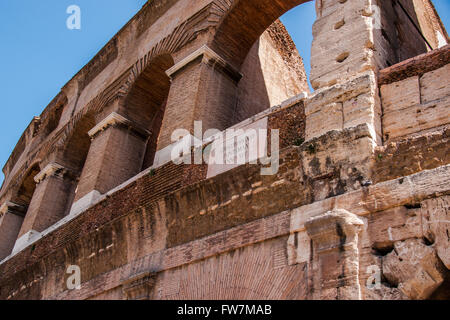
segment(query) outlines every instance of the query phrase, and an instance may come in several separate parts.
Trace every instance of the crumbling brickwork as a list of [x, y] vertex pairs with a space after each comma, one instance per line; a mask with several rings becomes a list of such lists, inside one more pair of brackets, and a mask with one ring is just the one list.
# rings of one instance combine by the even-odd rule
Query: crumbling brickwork
[[[430, 0], [316, 0], [317, 19], [313, 28], [311, 85], [316, 90], [310, 93], [301, 57], [278, 17], [304, 0], [155, 0], [148, 3], [61, 91], [43, 112], [30, 123], [4, 167], [5, 180], [0, 193], [0, 299], [427, 299], [449, 299], [449, 195], [450, 167], [448, 127], [450, 121], [449, 86], [450, 48], [446, 32]], [[230, 129], [260, 129], [267, 140], [266, 154], [277, 161], [277, 169], [268, 175], [261, 174], [270, 164], [248, 162], [219, 169], [208, 163], [181, 163], [171, 161], [183, 156], [192, 160], [211, 146], [210, 136], [203, 140], [201, 135], [211, 129], [222, 134]], [[69, 266], [79, 266], [82, 285], [76, 291], [67, 286]], [[200, 139], [200, 145], [189, 145], [187, 154], [176, 154], [178, 145]], [[176, 129], [184, 129], [181, 141], [175, 141], [172, 136]], [[199, 138], [195, 123], [202, 122]]]

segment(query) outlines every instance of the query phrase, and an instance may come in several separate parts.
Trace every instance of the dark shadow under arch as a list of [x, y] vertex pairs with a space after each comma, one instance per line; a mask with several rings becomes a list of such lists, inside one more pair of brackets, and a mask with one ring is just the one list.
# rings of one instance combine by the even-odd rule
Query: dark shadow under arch
[[170, 54], [162, 54], [153, 59], [136, 79], [125, 99], [122, 113], [126, 117], [151, 133], [148, 141], [143, 163], [142, 170], [150, 167], [153, 163], [158, 138], [161, 127], [170, 88], [170, 80], [165, 71], [174, 65], [174, 60]]

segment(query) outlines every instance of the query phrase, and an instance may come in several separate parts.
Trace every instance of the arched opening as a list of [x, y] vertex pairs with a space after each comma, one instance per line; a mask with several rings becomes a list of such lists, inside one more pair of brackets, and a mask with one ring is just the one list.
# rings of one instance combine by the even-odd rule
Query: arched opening
[[90, 143], [88, 132], [95, 123], [93, 116], [86, 116], [76, 123], [74, 128], [64, 145], [58, 148], [43, 161], [42, 169], [34, 174], [35, 191], [29, 201], [29, 207], [22, 226], [19, 233], [19, 240], [15, 250], [19, 250], [26, 246], [34, 235], [39, 234], [56, 223], [68, 214], [75, 196], [79, 176], [80, 176], [89, 151]]
[[77, 185], [85, 164], [89, 151], [91, 140], [88, 134], [89, 130], [95, 126], [95, 120], [93, 115], [87, 115], [78, 122], [63, 149], [58, 155], [56, 161], [57, 163], [62, 165], [66, 168], [66, 172], [63, 177], [64, 181], [64, 194], [66, 198], [66, 205], [63, 210], [59, 214], [59, 218], [61, 218], [69, 213], [76, 194]]
[[[242, 78], [237, 86], [236, 104], [233, 116], [232, 124], [238, 123], [271, 107], [278, 105], [287, 100], [298, 95], [303, 92], [309, 92], [308, 78], [303, 61], [295, 44], [285, 26], [279, 18], [294, 7], [307, 1], [238, 1], [222, 22], [212, 44], [213, 49], [224, 57], [240, 71]], [[311, 25], [306, 25], [305, 29], [311, 35]], [[302, 23], [297, 21], [297, 28], [302, 27]]]
[[217, 32], [217, 34], [212, 44], [214, 50], [225, 57], [229, 61], [238, 68], [240, 68], [252, 46], [263, 33], [272, 24], [285, 13], [296, 6], [312, 0], [247, 0], [245, 1], [239, 0], [234, 6], [229, 14], [223, 20]]
[[165, 72], [174, 65], [173, 57], [168, 54], [164, 54], [153, 59], [136, 80], [131, 89], [125, 101], [122, 114], [128, 119], [150, 132], [142, 165], [142, 170], [152, 166], [156, 152], [156, 148], [168, 97], [170, 88], [170, 79]]
[[16, 195], [11, 199], [13, 202], [23, 207], [27, 210], [31, 202], [34, 192], [36, 188], [36, 183], [33, 178], [40, 172], [40, 168], [38, 164], [35, 164], [29, 169], [17, 191]]
[[280, 20], [276, 20], [256, 41], [251, 48], [242, 65], [240, 71], [242, 78], [237, 87], [237, 93], [236, 106], [233, 117], [233, 124], [238, 123], [250, 117], [271, 107], [278, 105], [287, 100], [298, 95], [303, 92], [309, 92], [308, 79], [303, 60], [298, 51], [290, 35], [284, 25]]
[[42, 140], [43, 140], [49, 135], [57, 128], [64, 108], [64, 104], [59, 104], [61, 105], [57, 105], [54, 109], [49, 112], [42, 118], [41, 129]]
[[[346, 81], [362, 70], [374, 70], [381, 69], [436, 48], [439, 36], [447, 38], [447, 34], [441, 23], [430, 0], [397, 0], [389, 1], [375, 0], [370, 2], [339, 1], [315, 1], [318, 18], [314, 24], [312, 32], [309, 26], [302, 28], [302, 20], [298, 21], [297, 32], [314, 34], [314, 44], [311, 49], [313, 64], [311, 81], [314, 89], [335, 84], [339, 81]], [[222, 20], [211, 43], [211, 48], [233, 65], [236, 69], [241, 70], [247, 56], [255, 42], [276, 20], [295, 7], [311, 0], [286, 0], [282, 1], [260, 0], [236, 0], [229, 12]]]

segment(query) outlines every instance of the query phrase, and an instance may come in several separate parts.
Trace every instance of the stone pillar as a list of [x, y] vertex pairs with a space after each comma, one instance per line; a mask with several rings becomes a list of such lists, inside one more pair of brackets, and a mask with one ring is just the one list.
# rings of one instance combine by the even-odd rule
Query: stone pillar
[[[172, 144], [171, 137], [175, 129], [185, 129], [193, 133], [193, 127], [194, 121], [202, 121], [203, 131], [214, 128], [222, 130], [232, 125], [236, 104], [237, 84], [243, 76], [227, 62], [207, 46], [205, 45], [177, 63], [166, 72], [171, 79], [171, 85], [157, 149], [161, 154], [156, 156], [158, 162], [165, 162], [160, 160], [162, 150]], [[164, 153], [170, 155], [169, 151]]]
[[376, 63], [374, 57], [374, 21], [376, 10], [374, 6], [377, 2], [374, 0], [317, 0], [316, 5], [317, 19], [313, 26], [313, 40], [311, 52], [311, 83], [314, 89], [317, 89], [344, 82], [367, 70], [376, 70]]
[[382, 66], [380, 57], [376, 56], [375, 52], [386, 52], [375, 30], [380, 29], [381, 17], [381, 12], [375, 0], [360, 0], [356, 1], [342, 0], [318, 0], [316, 3], [317, 19], [313, 27], [313, 34], [314, 38], [311, 51], [311, 83], [314, 89], [318, 89], [307, 103], [305, 108], [306, 120], [306, 141], [311, 140], [333, 130], [342, 130], [364, 125], [368, 128], [372, 140], [378, 145], [382, 144], [381, 113], [381, 106], [375, 72]]
[[26, 209], [22, 206], [9, 202], [5, 202], [0, 208], [0, 261], [10, 255], [12, 251], [17, 238], [25, 216]]
[[70, 214], [78, 214], [92, 204], [102, 195], [139, 173], [141, 170], [147, 142], [150, 132], [140, 127], [116, 112], [112, 112], [98, 123], [89, 133], [91, 140], [91, 144], [76, 192], [74, 202]]
[[50, 163], [38, 174], [34, 178], [36, 184], [36, 188], [24, 219], [14, 251], [19, 251], [41, 232], [54, 224], [67, 215], [71, 198], [76, 182], [70, 170], [57, 163]]
[[359, 234], [362, 229], [363, 222], [355, 215], [345, 210], [338, 209], [310, 219], [305, 223], [305, 227], [309, 236], [312, 240], [313, 244], [312, 270], [313, 276], [313, 299], [346, 300], [354, 300], [361, 299], [361, 293], [359, 279], [359, 251], [358, 246], [359, 238]]

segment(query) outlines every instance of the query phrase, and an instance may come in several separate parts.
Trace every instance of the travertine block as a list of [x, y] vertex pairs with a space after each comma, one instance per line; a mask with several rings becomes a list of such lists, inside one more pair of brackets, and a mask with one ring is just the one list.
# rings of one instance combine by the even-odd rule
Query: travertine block
[[372, 4], [370, 0], [354, 1], [332, 0], [323, 0], [317, 3], [317, 13], [318, 17], [326, 17], [332, 14], [338, 13], [343, 14], [362, 12], [363, 10], [367, 10], [370, 5]]
[[426, 200], [422, 204], [422, 208], [420, 209], [423, 218], [424, 232], [429, 233], [428, 237], [434, 242], [434, 247], [436, 250], [437, 254], [446, 267], [450, 270], [450, 240], [449, 236], [450, 232], [450, 196], [445, 196], [440, 198]]
[[425, 103], [446, 97], [450, 95], [450, 88], [449, 84], [450, 76], [450, 64], [448, 64], [443, 67], [434, 71], [429, 72], [423, 75], [420, 79], [420, 87], [421, 93], [422, 103]]
[[438, 258], [434, 249], [424, 244], [418, 239], [410, 239], [402, 242], [397, 242], [393, 245], [396, 249], [383, 258], [383, 275], [392, 283], [397, 284], [400, 290], [411, 299], [427, 299], [444, 281], [445, 276], [442, 264]]
[[415, 76], [404, 80], [381, 86], [381, 92], [383, 111], [385, 115], [390, 112], [397, 111], [416, 105], [420, 104], [420, 100], [419, 77]]
[[332, 103], [323, 107], [320, 111], [313, 114], [309, 115], [306, 127], [306, 135], [309, 139], [320, 136], [325, 133], [332, 130], [343, 130], [343, 120], [342, 103]]
[[[362, 124], [368, 124], [370, 128], [372, 138], [376, 141], [380, 143], [381, 133], [381, 124], [380, 115], [381, 113], [374, 74], [371, 72], [367, 72], [343, 84], [337, 84], [331, 87], [316, 91], [312, 97], [306, 101], [305, 111], [306, 119], [306, 140], [310, 140], [332, 130], [341, 130], [347, 128], [355, 127]], [[340, 115], [335, 111], [341, 106]], [[335, 105], [333, 109], [329, 109], [331, 105]], [[334, 109], [334, 113], [330, 112]]]
[[384, 114], [383, 119], [383, 133], [388, 136], [389, 139], [395, 138], [441, 126], [450, 122], [450, 96], [438, 102], [432, 102], [422, 105], [417, 105], [404, 109]]
[[317, 273], [314, 280], [314, 289], [316, 298], [325, 299], [361, 299], [361, 294], [359, 280], [359, 256], [358, 245], [359, 233], [362, 231], [363, 221], [353, 214], [345, 210], [340, 209], [337, 209], [309, 219], [305, 224], [306, 231], [312, 240], [313, 246], [313, 268]]
[[417, 209], [408, 209], [403, 206], [399, 207], [393, 208], [388, 210], [375, 213], [371, 215], [370, 214], [368, 231], [372, 242], [372, 247], [379, 249], [384, 249], [390, 247], [393, 242], [405, 240], [411, 238], [418, 238], [422, 237], [422, 226], [420, 214]]
[[322, 2], [318, 3], [318, 18], [313, 27], [313, 32], [314, 40], [312, 44], [311, 83], [315, 89], [331, 86], [337, 83], [341, 83], [365, 71], [376, 69], [373, 53], [373, 26], [372, 19], [363, 13], [370, 12], [371, 1], [366, 0], [364, 1], [338, 1]]
[[362, 94], [367, 94], [374, 95], [377, 93], [375, 76], [373, 72], [367, 72], [362, 75], [355, 78], [348, 82], [334, 85], [334, 86], [315, 91], [313, 95], [308, 99], [306, 100], [305, 115], [307, 116], [320, 110], [323, 105], [335, 102], [342, 102], [350, 100]]
[[360, 124], [366, 123], [370, 126], [373, 131], [372, 135], [377, 137], [378, 142], [381, 137], [381, 110], [380, 105], [374, 95], [370, 93], [366, 94], [362, 94], [356, 97], [351, 99], [344, 102], [343, 107], [343, 115], [344, 123], [343, 125], [344, 129], [347, 128], [355, 127]]

